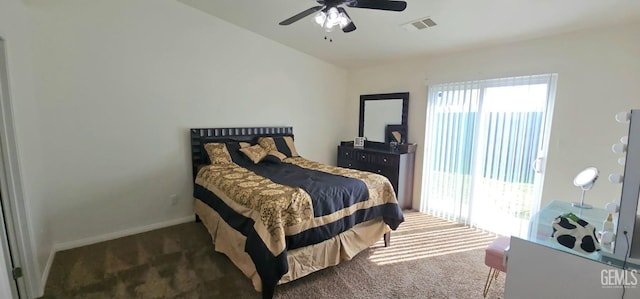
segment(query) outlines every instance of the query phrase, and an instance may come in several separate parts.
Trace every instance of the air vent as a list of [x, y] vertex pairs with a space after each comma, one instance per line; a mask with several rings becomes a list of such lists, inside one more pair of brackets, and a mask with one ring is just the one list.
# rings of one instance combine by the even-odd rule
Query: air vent
[[425, 29], [436, 26], [437, 25], [431, 18], [425, 17], [427, 18], [423, 18], [416, 20], [412, 21], [402, 25], [401, 26], [409, 31], [413, 31]]

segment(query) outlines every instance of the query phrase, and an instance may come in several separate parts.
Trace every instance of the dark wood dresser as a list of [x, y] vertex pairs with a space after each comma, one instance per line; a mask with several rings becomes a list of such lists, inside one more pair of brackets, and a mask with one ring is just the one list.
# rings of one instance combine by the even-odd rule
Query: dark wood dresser
[[391, 151], [387, 144], [374, 142], [366, 142], [364, 148], [354, 147], [352, 142], [343, 142], [338, 147], [338, 151], [337, 166], [342, 167], [356, 169], [381, 174], [388, 178], [393, 186], [395, 192], [401, 209], [412, 209], [415, 154], [416, 147], [415, 144], [407, 145], [400, 145], [398, 151]]

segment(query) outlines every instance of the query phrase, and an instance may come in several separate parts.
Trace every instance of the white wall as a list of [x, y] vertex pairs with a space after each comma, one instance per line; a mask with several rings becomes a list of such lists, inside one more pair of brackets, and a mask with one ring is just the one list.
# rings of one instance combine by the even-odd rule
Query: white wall
[[572, 183], [574, 175], [587, 166], [597, 166], [601, 172], [601, 178], [587, 196], [587, 201], [601, 207], [607, 202], [620, 196], [620, 186], [609, 183], [606, 177], [613, 172], [622, 172], [623, 168], [617, 164], [617, 156], [610, 151], [611, 145], [626, 133], [627, 127], [615, 122], [613, 117], [617, 112], [640, 107], [640, 24], [635, 23], [591, 30], [506, 45], [435, 56], [408, 59], [393, 63], [360, 69], [349, 72], [349, 112], [351, 123], [341, 138], [348, 139], [357, 134], [358, 108], [358, 95], [363, 94], [410, 91], [409, 124], [409, 141], [418, 143], [419, 147], [416, 164], [416, 180], [414, 186], [414, 207], [419, 208], [424, 144], [427, 84], [555, 72], [559, 74], [558, 85], [543, 195], [543, 205], [554, 199], [569, 201], [578, 200], [580, 192]]
[[[93, 237], [193, 215], [192, 180], [188, 129], [194, 127], [268, 126], [290, 125], [294, 127], [297, 149], [304, 156], [317, 161], [334, 163], [336, 146], [346, 118], [346, 71], [240, 28], [173, 0], [64, 1], [27, 1], [35, 24], [33, 45], [37, 104], [32, 117], [24, 116], [25, 120], [39, 121], [40, 139], [45, 156], [41, 172], [30, 175], [43, 182], [52, 240], [61, 249]], [[170, 206], [170, 194], [178, 194], [178, 206]]]
[[19, 169], [21, 176], [13, 178], [18, 180], [13, 197], [25, 211], [26, 220], [19, 216], [20, 223], [26, 223], [26, 227], [18, 227], [26, 241], [23, 245], [25, 274], [32, 284], [28, 286], [33, 295], [37, 296], [41, 286], [42, 276], [51, 252], [52, 244], [46, 205], [46, 193], [45, 182], [46, 178], [42, 176], [44, 151], [41, 132], [40, 112], [34, 94], [33, 69], [31, 59], [31, 22], [27, 11], [23, 3], [19, 0], [1, 0], [0, 5], [0, 37], [5, 40], [8, 72], [9, 91], [14, 122], [15, 144], [10, 144], [8, 150], [16, 150], [18, 158], [14, 161], [3, 161], [11, 164]]

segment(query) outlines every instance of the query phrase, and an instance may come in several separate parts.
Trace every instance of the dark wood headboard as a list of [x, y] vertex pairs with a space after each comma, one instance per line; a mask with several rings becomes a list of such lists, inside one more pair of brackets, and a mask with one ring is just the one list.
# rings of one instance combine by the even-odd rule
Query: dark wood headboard
[[203, 156], [208, 154], [202, 151], [202, 146], [204, 143], [220, 141], [218, 142], [231, 141], [243, 141], [250, 142], [255, 141], [257, 137], [274, 136], [293, 136], [293, 127], [243, 127], [241, 128], [194, 128], [190, 129], [190, 135], [192, 159], [193, 175], [194, 181], [197, 174], [198, 168], [205, 163]]

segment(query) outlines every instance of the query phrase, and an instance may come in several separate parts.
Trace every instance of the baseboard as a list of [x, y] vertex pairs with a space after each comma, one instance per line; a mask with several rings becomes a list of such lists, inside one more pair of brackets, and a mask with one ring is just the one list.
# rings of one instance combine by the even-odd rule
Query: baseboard
[[73, 241], [56, 244], [54, 244], [54, 251], [61, 251], [102, 242], [132, 235], [179, 224], [191, 222], [195, 221], [194, 214], [189, 216], [187, 216], [166, 221], [120, 231], [82, 239]]
[[44, 295], [44, 292], [46, 285], [53, 261], [54, 260], [56, 251], [55, 248], [52, 248], [50, 254], [48, 258], [45, 266], [43, 272], [41, 280], [41, 286], [39, 290], [39, 294], [36, 294], [36, 297], [40, 297]]

